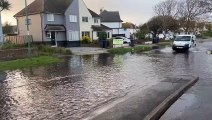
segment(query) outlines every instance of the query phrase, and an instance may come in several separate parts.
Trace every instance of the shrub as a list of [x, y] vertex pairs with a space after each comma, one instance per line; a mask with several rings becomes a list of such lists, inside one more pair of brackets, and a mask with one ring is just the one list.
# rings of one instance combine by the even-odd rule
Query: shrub
[[106, 40], [107, 40], [107, 33], [105, 32], [101, 32], [99, 35], [99, 41]]
[[4, 43], [3, 44], [1, 47], [1, 49], [13, 49], [14, 48], [14, 44], [13, 44], [9, 41]]
[[212, 37], [212, 32], [211, 31], [207, 31], [202, 33], [202, 37], [203, 39], [207, 37]]
[[92, 39], [91, 38], [87, 36], [83, 36], [82, 40], [81, 41], [82, 44], [88, 44], [92, 43]]
[[0, 48], [0, 49], [4, 50], [13, 49], [23, 48], [27, 47], [27, 44], [20, 44], [22, 45], [13, 44], [12, 42], [8, 41], [6, 42], [4, 42]]

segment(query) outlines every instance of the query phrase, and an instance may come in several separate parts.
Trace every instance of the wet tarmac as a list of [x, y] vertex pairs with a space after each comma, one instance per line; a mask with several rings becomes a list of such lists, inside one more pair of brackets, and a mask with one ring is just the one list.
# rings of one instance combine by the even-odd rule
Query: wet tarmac
[[[175, 53], [169, 48], [162, 49], [140, 54], [113, 55], [105, 54], [96, 55], [76, 56], [65, 58], [63, 62], [56, 65], [34, 69], [30, 69], [11, 71], [5, 71], [4, 73], [0, 73], [0, 120], [59, 120], [77, 120], [84, 117], [101, 106], [115, 100], [134, 92], [139, 89], [139, 94], [151, 87], [164, 82], [174, 83], [177, 81], [183, 84], [186, 82], [176, 78], [184, 78], [184, 76], [195, 76], [201, 74], [194, 74], [204, 69], [201, 76], [208, 76], [209, 70], [200, 66], [203, 64], [207, 64], [212, 58], [210, 55], [206, 54], [210, 46], [206, 43], [202, 43], [196, 48], [187, 53]], [[161, 87], [168, 90], [170, 89], [170, 83], [168, 87], [162, 85]], [[165, 97], [159, 94], [153, 94], [159, 97]]]
[[212, 93], [211, 95], [212, 87], [212, 55], [208, 52], [206, 51], [211, 50], [212, 46], [212, 42], [204, 42], [206, 43], [202, 43], [200, 47], [199, 45], [197, 52], [196, 50], [192, 61], [193, 67], [192, 71], [196, 76], [197, 74], [200, 78], [199, 82], [189, 90], [177, 101], [172, 105], [168, 111], [164, 114], [160, 120], [211, 120], [212, 116]]

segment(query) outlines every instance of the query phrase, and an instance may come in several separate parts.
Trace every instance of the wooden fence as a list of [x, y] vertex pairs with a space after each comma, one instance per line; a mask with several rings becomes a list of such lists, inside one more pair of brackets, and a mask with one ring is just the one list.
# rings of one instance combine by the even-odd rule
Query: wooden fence
[[29, 35], [25, 35], [23, 36], [5, 36], [4, 38], [4, 42], [10, 42], [14, 44], [20, 45], [25, 44], [28, 42], [28, 37], [32, 43], [33, 42], [33, 38], [32, 35], [27, 36]]

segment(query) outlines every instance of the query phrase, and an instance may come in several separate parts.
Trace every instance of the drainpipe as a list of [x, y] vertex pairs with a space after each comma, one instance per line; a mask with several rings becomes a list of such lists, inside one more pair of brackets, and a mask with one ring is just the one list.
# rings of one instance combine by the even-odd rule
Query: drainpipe
[[44, 32], [43, 27], [44, 29], [43, 24], [42, 13], [40, 14], [41, 20], [41, 26], [42, 38], [42, 43], [44, 43]]
[[118, 35], [120, 34], [119, 29], [120, 31], [120, 22], [119, 24]]

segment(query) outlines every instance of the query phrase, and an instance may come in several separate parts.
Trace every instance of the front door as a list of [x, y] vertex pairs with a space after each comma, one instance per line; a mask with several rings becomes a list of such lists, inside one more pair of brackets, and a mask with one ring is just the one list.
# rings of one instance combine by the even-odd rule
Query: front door
[[51, 45], [55, 45], [54, 46], [56, 45], [56, 40], [55, 31], [52, 31], [51, 34]]

